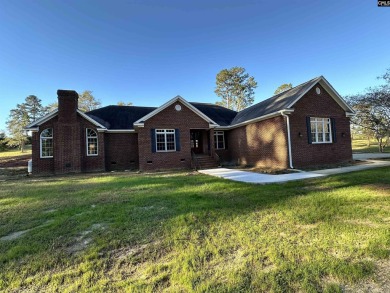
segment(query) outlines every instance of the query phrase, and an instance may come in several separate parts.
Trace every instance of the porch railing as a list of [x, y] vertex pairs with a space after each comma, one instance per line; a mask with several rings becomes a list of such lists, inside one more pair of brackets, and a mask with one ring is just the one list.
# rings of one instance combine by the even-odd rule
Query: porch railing
[[192, 167], [196, 170], [198, 170], [200, 168], [199, 164], [198, 159], [195, 154], [194, 151], [191, 151], [192, 165]]

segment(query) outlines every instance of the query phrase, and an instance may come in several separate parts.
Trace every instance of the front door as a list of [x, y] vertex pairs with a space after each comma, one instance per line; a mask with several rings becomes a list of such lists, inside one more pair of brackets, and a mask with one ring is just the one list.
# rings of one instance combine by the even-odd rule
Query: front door
[[191, 143], [191, 151], [192, 151], [196, 154], [203, 153], [202, 134], [201, 130], [192, 130], [190, 131]]

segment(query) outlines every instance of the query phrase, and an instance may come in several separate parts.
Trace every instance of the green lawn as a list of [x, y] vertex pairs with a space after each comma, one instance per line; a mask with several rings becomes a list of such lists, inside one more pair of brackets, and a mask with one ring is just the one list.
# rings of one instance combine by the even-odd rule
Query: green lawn
[[15, 157], [20, 156], [31, 155], [31, 145], [27, 145], [23, 153], [18, 149], [13, 149], [4, 151], [0, 151], [0, 158]]
[[45, 291], [74, 292], [78, 291], [177, 292], [339, 292], [345, 287], [371, 281], [379, 269], [378, 264], [390, 261], [390, 167], [311, 180], [269, 185], [255, 185], [233, 182], [194, 173], [164, 173], [149, 175], [129, 173], [33, 178], [0, 182], [0, 237], [15, 238], [12, 240], [0, 240], [0, 291]]
[[[367, 146], [367, 140], [352, 140], [352, 146], [353, 152], [368, 153], [379, 153], [378, 142], [375, 140], [371, 140], [371, 145], [369, 146]], [[384, 149], [384, 152], [390, 152], [390, 147], [388, 147]]]

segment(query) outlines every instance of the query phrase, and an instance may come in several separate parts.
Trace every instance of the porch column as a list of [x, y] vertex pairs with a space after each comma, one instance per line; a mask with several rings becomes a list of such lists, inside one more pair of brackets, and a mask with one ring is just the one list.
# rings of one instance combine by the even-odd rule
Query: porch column
[[209, 132], [210, 138], [209, 136], [210, 142], [210, 154], [213, 158], [214, 156], [215, 151], [214, 144], [214, 130], [212, 127]]

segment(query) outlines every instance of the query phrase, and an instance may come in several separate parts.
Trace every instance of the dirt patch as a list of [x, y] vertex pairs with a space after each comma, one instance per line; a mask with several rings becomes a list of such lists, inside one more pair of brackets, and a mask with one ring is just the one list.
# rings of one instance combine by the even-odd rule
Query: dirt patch
[[8, 235], [1, 237], [0, 240], [5, 241], [11, 241], [19, 238], [28, 232], [32, 230], [33, 229], [28, 229], [26, 230], [14, 232]]
[[26, 155], [11, 157], [0, 158], [0, 168], [19, 167], [26, 167], [27, 170], [27, 166], [28, 162], [31, 158], [31, 154], [28, 154]]
[[390, 260], [383, 260], [375, 262], [376, 268], [375, 273], [373, 277], [367, 280], [354, 285], [347, 285], [343, 286], [343, 291], [349, 293], [363, 293], [367, 292], [374, 293], [381, 293], [390, 292]]
[[102, 223], [96, 223], [98, 224], [94, 224], [87, 230], [83, 231], [78, 235], [80, 236], [75, 237], [73, 242], [65, 249], [67, 253], [72, 254], [73, 254], [77, 253], [86, 249], [93, 240], [92, 237], [88, 237], [88, 235], [97, 230], [104, 230], [106, 226], [106, 224]]
[[110, 253], [112, 258], [117, 259], [123, 259], [127, 258], [131, 256], [137, 255], [141, 253], [149, 247], [158, 246], [161, 244], [161, 243], [160, 239], [156, 241], [144, 244], [132, 246], [130, 247], [125, 247], [111, 251]]

